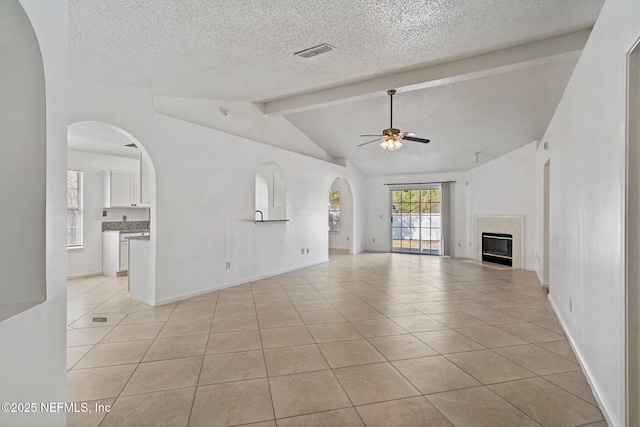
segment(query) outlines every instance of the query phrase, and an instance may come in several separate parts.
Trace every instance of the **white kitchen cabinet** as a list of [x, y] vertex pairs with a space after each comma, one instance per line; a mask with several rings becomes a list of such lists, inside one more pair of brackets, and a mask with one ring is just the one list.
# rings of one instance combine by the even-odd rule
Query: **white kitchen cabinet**
[[127, 275], [129, 266], [129, 248], [130, 242], [128, 237], [148, 235], [148, 232], [139, 232], [103, 231], [103, 275], [114, 277]]
[[119, 247], [120, 245], [119, 252], [119, 261], [120, 271], [128, 271], [129, 249], [129, 240], [120, 238]]
[[120, 231], [103, 231], [103, 275], [115, 277], [126, 274], [126, 269], [122, 270], [121, 266], [122, 256], [121, 258], [120, 235]]
[[140, 202], [140, 174], [129, 171], [103, 171], [103, 207], [107, 208], [122, 207], [136, 207]]

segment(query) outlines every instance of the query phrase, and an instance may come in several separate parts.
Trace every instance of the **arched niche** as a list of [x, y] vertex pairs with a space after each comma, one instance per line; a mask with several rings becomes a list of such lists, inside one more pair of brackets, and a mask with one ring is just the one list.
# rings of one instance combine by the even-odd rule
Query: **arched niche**
[[0, 193], [5, 209], [0, 209], [0, 222], [4, 225], [2, 240], [5, 244], [0, 247], [0, 270], [3, 276], [0, 282], [0, 322], [46, 300], [46, 125], [45, 84], [42, 56], [37, 39], [30, 21], [18, 0], [0, 1], [0, 56], [2, 63], [0, 74]]
[[255, 221], [271, 221], [286, 220], [286, 204], [287, 200], [286, 187], [286, 178], [283, 170], [277, 163], [270, 161], [262, 163], [257, 169], [255, 181]]
[[[350, 254], [354, 254], [354, 242], [353, 238], [354, 224], [354, 211], [353, 194], [351, 186], [347, 180], [341, 177], [337, 177], [333, 182], [328, 192], [328, 199], [329, 243], [329, 250], [341, 250], [346, 251]], [[339, 216], [339, 222], [336, 228], [336, 216]], [[336, 215], [336, 206], [338, 209], [338, 214]], [[336, 195], [339, 199], [339, 202], [336, 201]]]

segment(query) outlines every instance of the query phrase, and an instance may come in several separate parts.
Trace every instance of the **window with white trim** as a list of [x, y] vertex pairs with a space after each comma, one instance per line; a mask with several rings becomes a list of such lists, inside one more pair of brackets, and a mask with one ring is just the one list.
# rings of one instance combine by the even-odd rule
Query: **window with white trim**
[[82, 222], [82, 191], [83, 171], [67, 170], [67, 246], [70, 248], [82, 246], [83, 242]]
[[340, 190], [330, 190], [329, 197], [329, 203], [328, 207], [329, 211], [329, 232], [340, 232]]

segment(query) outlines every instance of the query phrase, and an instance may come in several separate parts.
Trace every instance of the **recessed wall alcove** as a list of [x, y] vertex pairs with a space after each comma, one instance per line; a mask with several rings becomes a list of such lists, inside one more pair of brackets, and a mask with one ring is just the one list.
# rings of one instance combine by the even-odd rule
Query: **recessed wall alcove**
[[266, 161], [259, 166], [256, 173], [255, 184], [255, 222], [280, 221], [287, 221], [287, 205], [286, 180], [284, 172], [280, 165], [272, 161]]
[[2, 240], [5, 244], [0, 247], [0, 270], [3, 275], [0, 285], [0, 322], [22, 312], [46, 300], [46, 164], [46, 115], [44, 71], [42, 57], [38, 42], [30, 21], [18, 0], [0, 1], [0, 55], [2, 62], [0, 74], [0, 194], [5, 208], [0, 211], [0, 222], [3, 226]]

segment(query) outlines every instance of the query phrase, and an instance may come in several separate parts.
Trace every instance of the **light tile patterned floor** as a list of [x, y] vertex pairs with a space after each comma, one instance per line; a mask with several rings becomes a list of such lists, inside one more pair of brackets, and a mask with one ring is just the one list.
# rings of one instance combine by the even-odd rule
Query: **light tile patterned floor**
[[[335, 254], [328, 263], [155, 308], [131, 300], [125, 278], [94, 277], [69, 281], [67, 386], [69, 402], [96, 402], [113, 406], [109, 413], [69, 414], [69, 426], [229, 426], [233, 425], [276, 426], [607, 426], [567, 341], [533, 272], [497, 270], [456, 259], [394, 254], [363, 254], [355, 256]], [[107, 317], [107, 322], [93, 322], [93, 317]]]

